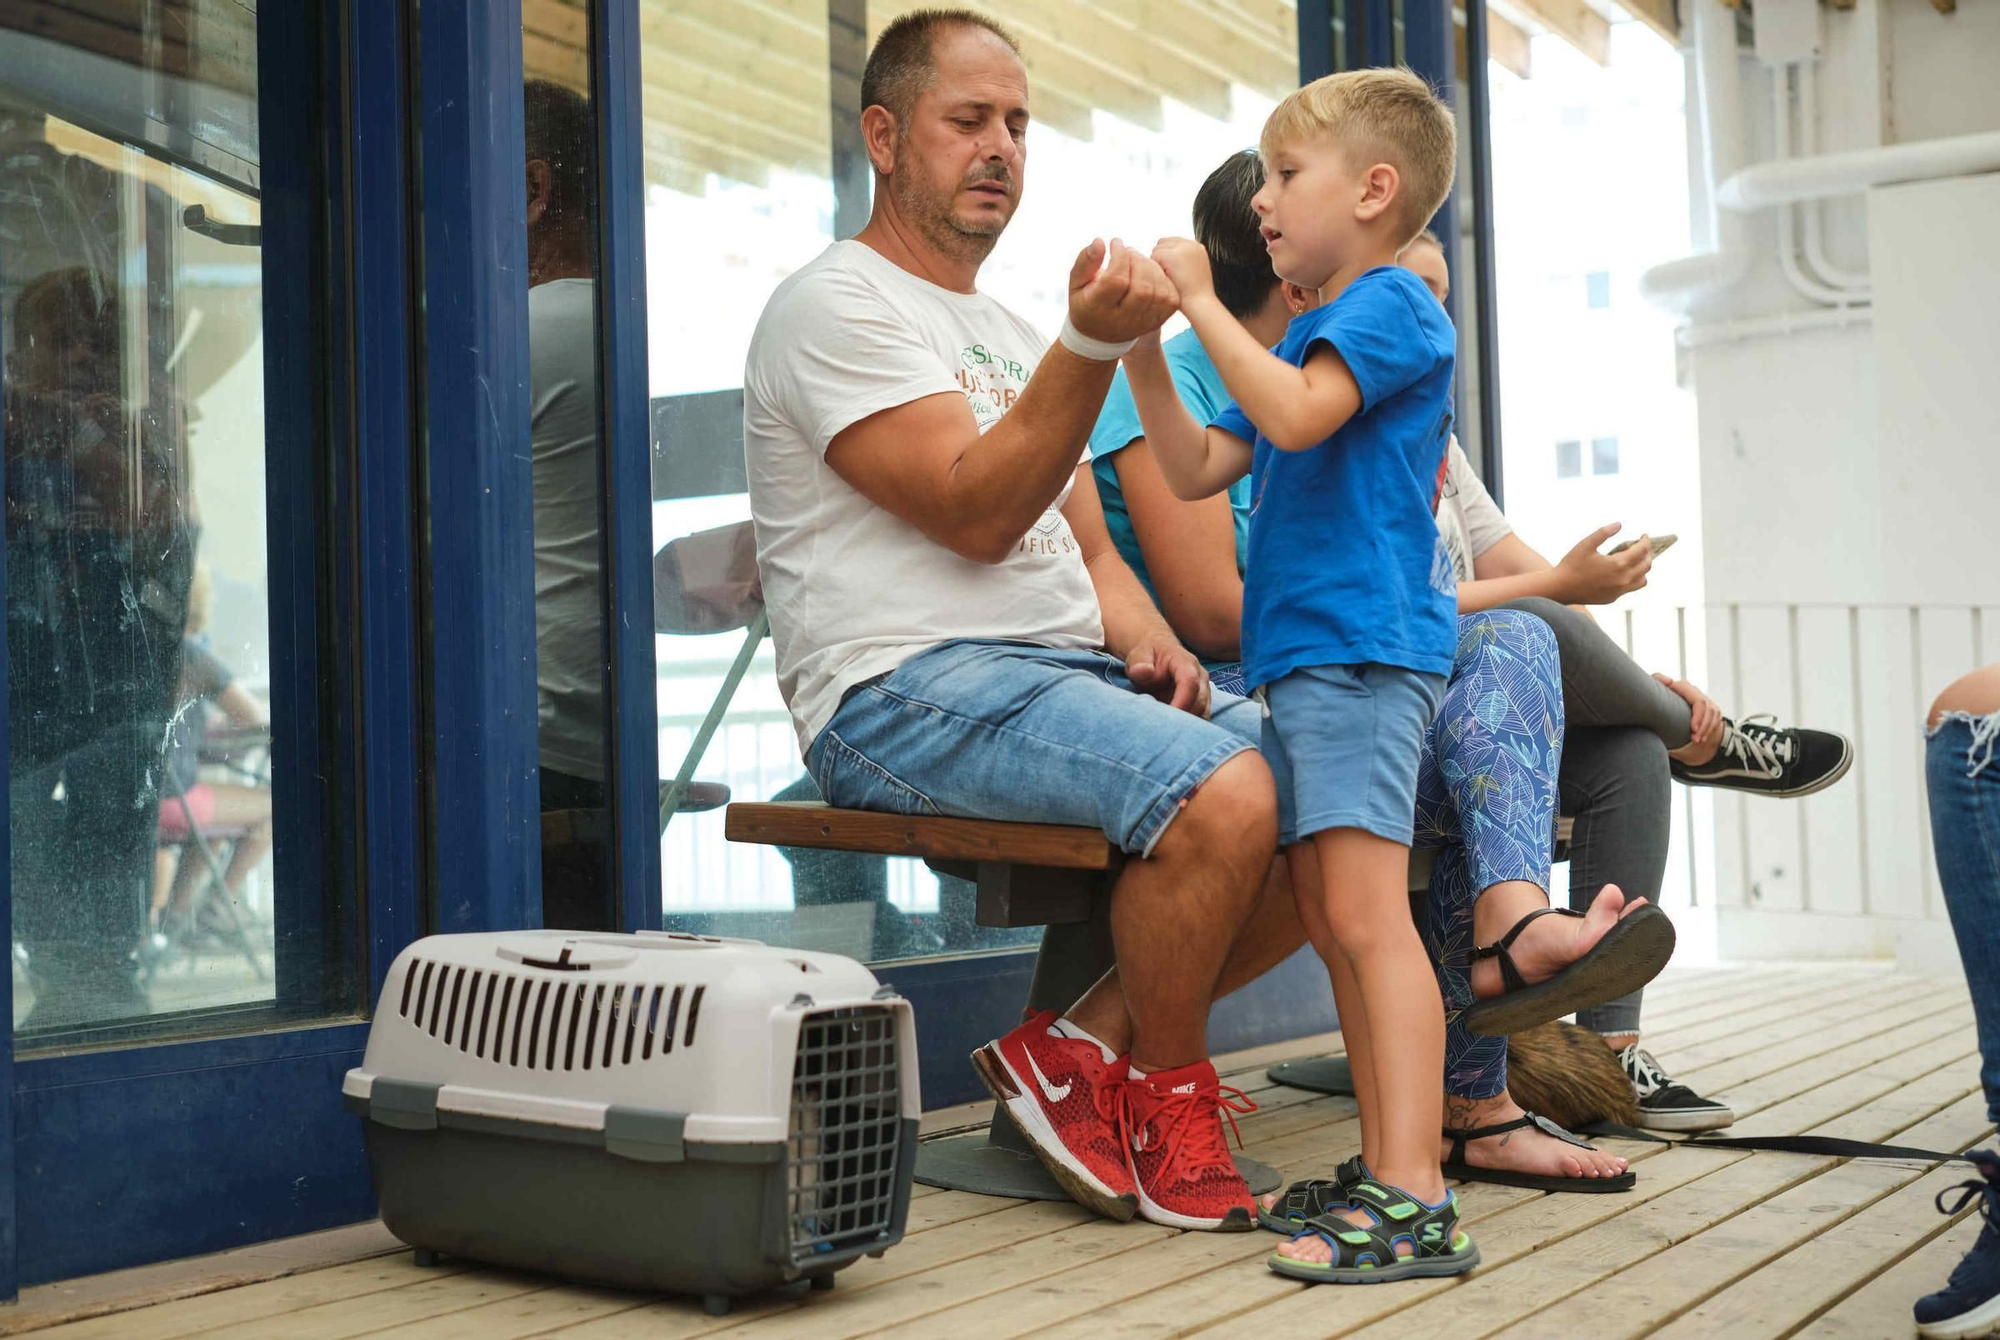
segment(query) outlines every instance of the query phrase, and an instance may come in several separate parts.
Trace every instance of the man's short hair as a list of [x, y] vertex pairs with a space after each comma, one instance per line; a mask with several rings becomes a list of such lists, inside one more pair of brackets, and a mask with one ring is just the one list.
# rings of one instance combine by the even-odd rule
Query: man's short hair
[[1250, 205], [1265, 179], [1262, 157], [1254, 148], [1235, 152], [1208, 176], [1194, 198], [1193, 215], [1194, 236], [1208, 252], [1216, 295], [1228, 310], [1241, 321], [1249, 318], [1261, 310], [1280, 281], [1273, 269], [1258, 219]]
[[1399, 258], [1415, 247], [1420, 244], [1427, 244], [1443, 252], [1445, 247], [1441, 239], [1433, 229], [1426, 227], [1402, 247], [1397, 254]]
[[543, 161], [549, 165], [551, 182], [545, 227], [578, 230], [587, 237], [595, 213], [594, 181], [595, 130], [589, 104], [581, 93], [550, 80], [530, 79], [524, 85], [524, 135], [527, 161]]
[[861, 107], [882, 106], [893, 115], [899, 127], [906, 127], [919, 95], [935, 81], [934, 42], [938, 33], [950, 28], [966, 26], [979, 28], [998, 36], [1018, 57], [1020, 50], [1017, 40], [1003, 26], [984, 14], [968, 8], [926, 8], [909, 11], [892, 21], [877, 37], [865, 65], [861, 85]]
[[1267, 158], [1284, 146], [1322, 138], [1338, 141], [1348, 153], [1350, 166], [1358, 172], [1375, 163], [1389, 163], [1400, 176], [1400, 198], [1396, 221], [1399, 247], [1417, 236], [1441, 206], [1451, 189], [1456, 169], [1456, 129], [1452, 111], [1419, 75], [1406, 68], [1369, 68], [1321, 77], [1286, 97], [1271, 114], [1262, 133], [1260, 148]]

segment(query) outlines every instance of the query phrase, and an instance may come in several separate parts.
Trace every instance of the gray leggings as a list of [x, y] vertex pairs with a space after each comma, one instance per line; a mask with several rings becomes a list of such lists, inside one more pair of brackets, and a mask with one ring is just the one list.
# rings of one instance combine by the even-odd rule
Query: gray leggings
[[[1591, 618], [1550, 600], [1530, 597], [1510, 602], [1506, 607], [1530, 612], [1550, 624], [1558, 642], [1567, 726], [1559, 780], [1559, 810], [1575, 820], [1570, 859], [1570, 904], [1584, 910], [1607, 883], [1616, 883], [1628, 898], [1644, 897], [1657, 905], [1667, 858], [1671, 818], [1669, 751], [1690, 742], [1691, 708], [1642, 669]], [[1607, 1035], [1638, 1032], [1642, 992], [1618, 1000], [1577, 1013], [1579, 1025]]]

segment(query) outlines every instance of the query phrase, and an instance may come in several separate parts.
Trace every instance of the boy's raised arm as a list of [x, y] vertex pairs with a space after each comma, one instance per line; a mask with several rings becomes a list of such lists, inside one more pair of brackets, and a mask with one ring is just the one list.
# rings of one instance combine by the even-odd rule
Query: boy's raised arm
[[1222, 491], [1251, 468], [1251, 446], [1229, 432], [1200, 424], [1188, 411], [1175, 385], [1157, 331], [1141, 338], [1124, 357], [1128, 382], [1147, 442], [1170, 489], [1183, 501], [1196, 501]]
[[1215, 295], [1206, 250], [1192, 240], [1163, 238], [1152, 254], [1180, 291], [1182, 309], [1238, 407], [1279, 450], [1303, 451], [1322, 443], [1358, 412], [1363, 401], [1359, 385], [1343, 359], [1329, 344], [1316, 349], [1302, 369], [1267, 351]]

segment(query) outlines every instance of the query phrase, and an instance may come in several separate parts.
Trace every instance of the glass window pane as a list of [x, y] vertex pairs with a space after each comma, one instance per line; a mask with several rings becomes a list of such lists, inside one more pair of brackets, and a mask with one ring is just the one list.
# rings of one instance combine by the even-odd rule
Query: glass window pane
[[0, 33], [0, 350], [4, 349], [8, 695], [16, 1031], [24, 1048], [127, 1035], [240, 1025], [286, 986], [275, 979], [274, 907], [294, 885], [271, 865], [274, 778], [270, 725], [262, 263], [255, 6], [135, 3], [92, 10], [104, 17]]
[[1575, 439], [1556, 442], [1556, 474], [1558, 478], [1571, 478], [1580, 477], [1582, 473], [1582, 465], [1581, 442]]
[[[662, 771], [727, 786], [736, 800], [814, 798], [761, 624], [744, 475], [741, 376], [750, 336], [774, 287], [840, 237], [852, 236], [869, 218], [871, 173], [859, 143], [859, 82], [870, 38], [913, 4], [835, 0], [820, 9], [693, 0], [641, 0], [647, 163], [649, 342], [653, 401], [658, 690]], [[1136, 242], [1189, 233], [1194, 191], [1228, 153], [1253, 145], [1270, 108], [1297, 83], [1296, 16], [1284, 3], [1229, 7], [1175, 6], [1171, 24], [1131, 27], [1092, 6], [1038, 0], [994, 11], [1022, 42], [1034, 112], [1022, 206], [980, 274], [979, 286], [1052, 337], [1065, 314], [1066, 278], [1078, 248], [1094, 234]], [[679, 813], [663, 836], [664, 896], [668, 925], [823, 948], [877, 960], [1033, 943], [1039, 931], [978, 928], [970, 886], [907, 861], [726, 844], [720, 813]]]
[[608, 770], [608, 661], [602, 592], [603, 514], [596, 265], [597, 181], [593, 107], [589, 86], [587, 13], [557, 0], [530, 0], [523, 6], [524, 124], [532, 470], [543, 905], [546, 926], [603, 930], [614, 925], [606, 791]]
[[1605, 437], [1592, 439], [1592, 474], [1600, 476], [1617, 474], [1619, 470], [1619, 443], [1617, 437]]

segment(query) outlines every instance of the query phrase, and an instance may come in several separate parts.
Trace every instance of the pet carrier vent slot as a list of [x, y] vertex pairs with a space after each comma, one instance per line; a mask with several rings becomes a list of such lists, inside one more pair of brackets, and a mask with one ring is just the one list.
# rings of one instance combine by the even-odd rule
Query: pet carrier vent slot
[[887, 1239], [892, 1227], [903, 1132], [895, 1010], [881, 1005], [815, 1012], [802, 1018], [794, 1068], [788, 1146], [788, 1203], [791, 1250], [795, 1264], [823, 1254], [862, 1248]]

